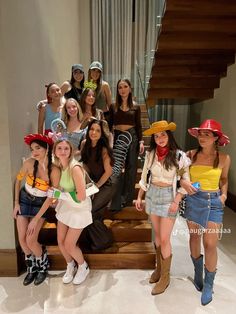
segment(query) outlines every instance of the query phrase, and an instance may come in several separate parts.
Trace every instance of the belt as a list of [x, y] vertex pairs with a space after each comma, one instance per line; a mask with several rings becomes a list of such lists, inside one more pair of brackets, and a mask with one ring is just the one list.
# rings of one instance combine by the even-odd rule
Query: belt
[[25, 183], [25, 188], [26, 192], [33, 196], [40, 197], [47, 197], [47, 192], [39, 190], [40, 189], [33, 188], [27, 183]]

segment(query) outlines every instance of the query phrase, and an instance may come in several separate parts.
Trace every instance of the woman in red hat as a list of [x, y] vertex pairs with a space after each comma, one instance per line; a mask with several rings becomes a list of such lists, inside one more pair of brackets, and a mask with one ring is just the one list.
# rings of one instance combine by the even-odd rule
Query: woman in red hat
[[[224, 146], [229, 143], [229, 138], [222, 132], [220, 123], [212, 119], [207, 119], [199, 127], [191, 128], [188, 131], [191, 135], [197, 138], [199, 144], [198, 148], [188, 152], [188, 156], [191, 158], [192, 162], [190, 169], [190, 175], [191, 183], [181, 180], [181, 184], [187, 191], [185, 215], [187, 221], [190, 234], [190, 244], [191, 258], [194, 265], [195, 274], [194, 277], [194, 284], [197, 290], [202, 291], [201, 302], [203, 306], [212, 301], [213, 284], [216, 272], [217, 260], [217, 245], [222, 226], [223, 216], [223, 208], [227, 198], [228, 180], [228, 173], [230, 165], [230, 159], [229, 155], [220, 152], [218, 146]], [[203, 280], [203, 256], [201, 253], [201, 240], [202, 236], [205, 256], [205, 275]], [[198, 190], [191, 184], [197, 182], [200, 187]]]
[[[15, 188], [15, 203], [13, 212], [13, 216], [16, 220], [19, 241], [22, 249], [25, 255], [25, 259], [27, 267], [27, 274], [23, 282], [24, 285], [28, 285], [34, 281], [34, 285], [38, 285], [44, 281], [47, 275], [48, 263], [47, 253], [38, 242], [38, 238], [39, 232], [45, 220], [45, 215], [38, 222], [37, 226], [32, 234], [27, 234], [28, 225], [38, 212], [45, 201], [47, 197], [47, 190], [52, 183], [56, 186], [60, 175], [59, 169], [52, 165], [52, 140], [45, 135], [37, 134], [30, 134], [24, 138], [25, 143], [30, 146], [31, 153], [31, 157], [24, 161], [23, 165], [16, 177]], [[25, 184], [21, 189], [21, 181], [25, 178]], [[53, 174], [58, 180], [53, 181]]]

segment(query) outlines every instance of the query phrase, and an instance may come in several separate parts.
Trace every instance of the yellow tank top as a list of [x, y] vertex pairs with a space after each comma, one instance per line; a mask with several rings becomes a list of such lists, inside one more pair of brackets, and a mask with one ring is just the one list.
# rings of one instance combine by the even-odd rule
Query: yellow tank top
[[210, 190], [208, 191], [214, 190], [218, 190], [219, 188], [219, 182], [222, 171], [222, 169], [220, 168], [214, 168], [211, 166], [196, 165], [192, 165], [190, 168], [190, 177], [192, 182], [199, 182], [201, 186], [201, 190]]

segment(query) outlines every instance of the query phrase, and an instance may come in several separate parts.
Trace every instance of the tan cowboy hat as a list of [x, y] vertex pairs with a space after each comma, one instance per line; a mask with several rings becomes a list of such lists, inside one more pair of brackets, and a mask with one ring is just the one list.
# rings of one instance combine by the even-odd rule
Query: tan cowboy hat
[[176, 129], [176, 124], [172, 122], [169, 123], [165, 120], [160, 120], [162, 121], [158, 121], [151, 124], [151, 127], [143, 132], [144, 135], [152, 135], [152, 134], [161, 132], [169, 130], [171, 131], [175, 131]]

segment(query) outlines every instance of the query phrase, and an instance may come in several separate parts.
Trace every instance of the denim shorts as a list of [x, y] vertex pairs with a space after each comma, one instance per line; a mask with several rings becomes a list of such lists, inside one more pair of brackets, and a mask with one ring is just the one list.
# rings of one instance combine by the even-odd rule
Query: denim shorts
[[209, 192], [199, 191], [192, 195], [186, 195], [186, 207], [185, 211], [184, 216], [188, 221], [194, 222], [205, 228], [206, 228], [208, 221], [213, 222], [218, 224], [222, 224], [223, 220], [223, 214], [224, 212], [222, 203], [220, 199], [221, 194], [219, 191], [215, 192]]
[[146, 213], [150, 215], [151, 214], [153, 214], [162, 217], [167, 217], [176, 218], [177, 214], [177, 212], [173, 214], [174, 213], [169, 213], [169, 208], [174, 199], [173, 194], [173, 187], [159, 187], [152, 184], [151, 184], [147, 192], [146, 191], [145, 202]]
[[[37, 197], [30, 194], [26, 191], [24, 187], [23, 187], [20, 192], [20, 196], [19, 200], [20, 200], [19, 204], [20, 204], [21, 213], [17, 214], [26, 217], [34, 217], [39, 211], [47, 197]], [[46, 213], [44, 213], [43, 218], [46, 218]]]

